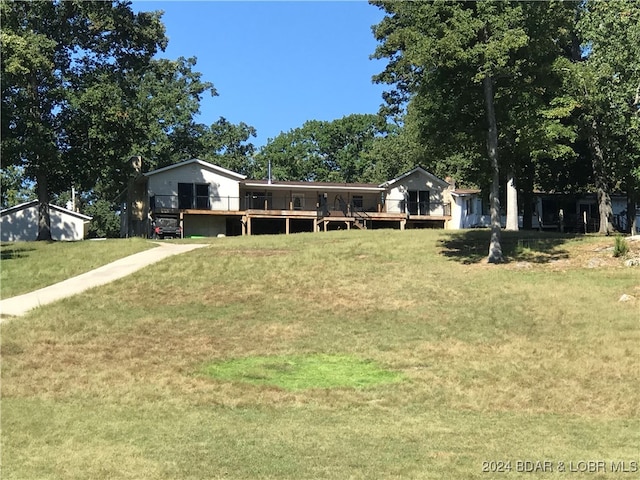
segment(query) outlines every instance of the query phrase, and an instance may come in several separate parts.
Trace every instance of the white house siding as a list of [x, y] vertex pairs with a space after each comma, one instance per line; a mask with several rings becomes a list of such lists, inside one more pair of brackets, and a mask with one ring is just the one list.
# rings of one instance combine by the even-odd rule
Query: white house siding
[[423, 191], [429, 191], [430, 215], [440, 216], [444, 215], [444, 210], [443, 206], [444, 198], [443, 191], [447, 189], [448, 185], [435, 177], [420, 170], [418, 170], [391, 184], [386, 199], [387, 211], [391, 213], [398, 213], [402, 212], [405, 198], [404, 194], [404, 190]]
[[[201, 184], [209, 184], [209, 201], [211, 210], [240, 210], [239, 179], [231, 177], [195, 162], [148, 175], [148, 188], [149, 196], [156, 196], [156, 207], [171, 208], [178, 208], [178, 183]], [[169, 201], [173, 203], [167, 205]]]

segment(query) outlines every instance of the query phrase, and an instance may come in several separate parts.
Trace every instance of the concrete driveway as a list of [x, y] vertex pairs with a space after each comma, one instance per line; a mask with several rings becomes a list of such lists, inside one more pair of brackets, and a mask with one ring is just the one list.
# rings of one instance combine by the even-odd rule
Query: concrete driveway
[[106, 284], [126, 276], [142, 268], [171, 256], [187, 252], [207, 246], [206, 244], [177, 244], [156, 242], [159, 246], [118, 260], [88, 272], [44, 288], [28, 293], [5, 299], [0, 301], [0, 322], [12, 316], [20, 316], [37, 307], [51, 303], [64, 298], [72, 296], [94, 287]]

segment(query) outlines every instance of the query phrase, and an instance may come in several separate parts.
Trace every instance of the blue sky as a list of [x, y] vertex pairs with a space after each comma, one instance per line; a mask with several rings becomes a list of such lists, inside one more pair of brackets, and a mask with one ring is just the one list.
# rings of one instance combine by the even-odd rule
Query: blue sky
[[234, 123], [244, 122], [256, 128], [258, 136], [251, 140], [256, 146], [263, 146], [268, 139], [300, 126], [307, 120], [332, 120], [354, 113], [376, 113], [382, 101], [383, 85], [373, 85], [371, 76], [383, 70], [385, 62], [368, 59], [377, 46], [370, 29], [383, 18], [382, 11], [364, 1], [273, 2], [217, 1], [151, 1], [140, 0], [132, 2], [135, 11], [164, 10], [163, 19], [169, 41], [167, 50], [158, 56], [171, 59], [195, 56], [198, 60], [195, 69], [203, 74], [203, 79], [213, 83], [220, 96], [204, 98], [198, 122], [210, 124], [222, 116]]

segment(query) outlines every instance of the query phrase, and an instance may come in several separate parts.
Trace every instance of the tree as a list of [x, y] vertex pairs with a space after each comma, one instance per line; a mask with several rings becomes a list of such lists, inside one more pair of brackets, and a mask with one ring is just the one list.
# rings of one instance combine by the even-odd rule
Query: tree
[[[628, 193], [628, 212], [635, 212], [640, 178], [640, 130], [639, 125], [640, 103], [640, 5], [634, 0], [590, 1], [580, 3], [577, 11], [576, 46], [571, 62], [567, 61], [562, 66], [566, 74], [565, 88], [568, 94], [574, 98], [584, 134], [588, 140], [599, 207], [601, 235], [613, 232], [610, 192], [614, 187], [623, 187]], [[635, 215], [628, 216], [635, 221]]]
[[517, 70], [516, 52], [527, 44], [529, 38], [524, 27], [525, 11], [519, 2], [406, 2], [372, 1], [387, 12], [387, 16], [374, 29], [374, 34], [379, 43], [374, 58], [389, 58], [385, 71], [373, 78], [377, 81], [395, 85], [396, 89], [387, 98], [394, 102], [405, 101], [412, 95], [428, 95], [430, 87], [439, 80], [450, 79], [466, 85], [464, 91], [449, 91], [450, 97], [454, 99], [464, 97], [472, 100], [461, 103], [468, 105], [480, 105], [485, 116], [486, 154], [489, 160], [491, 175], [491, 236], [488, 258], [489, 263], [499, 263], [503, 261], [500, 239], [500, 203], [499, 186], [500, 180], [499, 137], [496, 107], [496, 83], [502, 78], [512, 77]]
[[0, 205], [3, 209], [17, 205], [32, 200], [36, 198], [35, 191], [33, 186], [24, 181], [24, 172], [22, 168], [14, 165], [8, 165], [0, 171]]
[[253, 176], [256, 168], [253, 158], [255, 151], [254, 145], [248, 141], [250, 137], [255, 137], [257, 133], [255, 128], [244, 123], [234, 124], [222, 117], [208, 128], [204, 128], [199, 139], [199, 148], [201, 153], [197, 156], [201, 159], [214, 162], [219, 165], [226, 168], [248, 176]]
[[386, 125], [379, 116], [371, 114], [353, 114], [330, 122], [313, 120], [305, 122], [303, 126], [281, 134], [267, 143], [256, 156], [257, 175], [266, 176], [267, 163], [270, 159], [272, 166], [272, 175], [279, 180], [292, 180], [342, 182], [358, 182], [364, 180], [369, 166], [366, 154], [371, 148], [376, 138], [386, 130]]
[[126, 2], [37, 1], [29, 2], [4, 1], [0, 5], [0, 15], [2, 23], [1, 42], [2, 106], [2, 141], [1, 145], [3, 166], [12, 165], [23, 167], [27, 177], [36, 182], [40, 211], [38, 240], [51, 239], [48, 205], [50, 192], [61, 190], [79, 169], [72, 155], [68, 155], [70, 134], [74, 119], [69, 113], [70, 96], [79, 88], [96, 87], [111, 72], [129, 72], [143, 68], [157, 51], [167, 45], [159, 13], [133, 13]]
[[194, 122], [194, 116], [198, 113], [201, 99], [205, 93], [216, 94], [212, 84], [201, 80], [201, 74], [192, 70], [196, 63], [194, 58], [186, 59], [182, 57], [174, 61], [163, 59], [151, 59], [139, 69], [125, 70], [110, 68], [96, 69], [77, 76], [74, 80], [75, 89], [68, 95], [68, 105], [64, 113], [68, 148], [65, 154], [76, 167], [74, 180], [84, 189], [96, 189], [101, 196], [111, 200], [124, 188], [131, 173], [127, 160], [133, 156], [142, 156], [145, 170], [150, 170], [196, 156], [204, 149], [199, 141], [206, 128]]

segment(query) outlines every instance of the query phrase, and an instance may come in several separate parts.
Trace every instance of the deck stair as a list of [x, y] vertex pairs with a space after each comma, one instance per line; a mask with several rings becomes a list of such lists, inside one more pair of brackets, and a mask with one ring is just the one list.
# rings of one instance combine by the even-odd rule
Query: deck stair
[[367, 228], [367, 221], [370, 217], [364, 212], [355, 210], [351, 212], [354, 220], [354, 226], [362, 230], [366, 230]]

